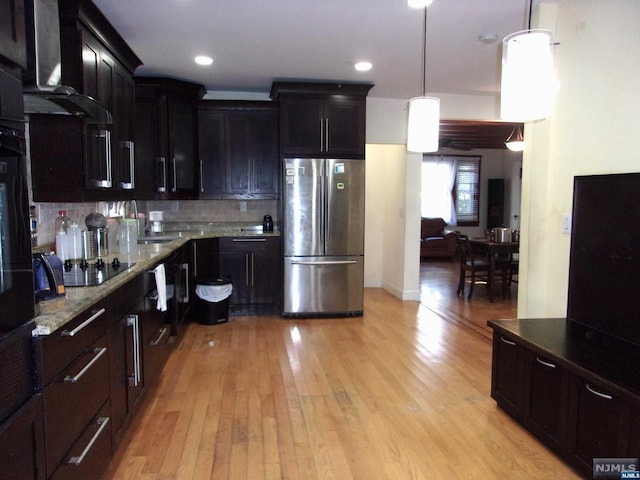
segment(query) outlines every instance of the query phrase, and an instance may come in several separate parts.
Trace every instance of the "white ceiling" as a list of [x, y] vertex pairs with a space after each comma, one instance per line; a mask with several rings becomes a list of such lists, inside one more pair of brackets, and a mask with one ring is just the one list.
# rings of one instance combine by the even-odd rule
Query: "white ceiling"
[[[268, 93], [274, 80], [321, 80], [369, 82], [375, 84], [368, 96], [405, 99], [422, 94], [421, 77], [423, 10], [409, 8], [405, 0], [93, 0], [144, 63], [135, 72], [139, 75], [163, 75], [204, 84], [207, 90]], [[494, 95], [499, 92], [501, 51], [501, 40], [505, 35], [526, 28], [530, 0], [435, 0], [428, 10], [427, 45], [427, 94], [437, 93]], [[196, 65], [192, 57], [203, 54], [214, 57], [213, 65], [206, 67]], [[371, 62], [374, 69], [363, 73], [354, 71], [353, 64], [362, 60]], [[499, 40], [488, 45], [478, 41], [478, 36], [485, 33], [495, 34]]]

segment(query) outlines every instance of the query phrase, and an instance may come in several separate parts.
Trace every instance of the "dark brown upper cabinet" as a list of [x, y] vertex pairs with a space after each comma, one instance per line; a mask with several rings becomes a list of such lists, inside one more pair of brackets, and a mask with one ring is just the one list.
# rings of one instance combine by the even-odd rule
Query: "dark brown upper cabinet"
[[199, 107], [199, 150], [201, 178], [200, 189], [200, 198], [271, 199], [277, 199], [279, 194], [278, 115], [277, 104], [272, 102], [209, 101], [203, 101]]
[[9, 66], [14, 67], [26, 68], [26, 50], [25, 23], [24, 0], [5, 0], [0, 3], [0, 62]]
[[373, 85], [362, 84], [308, 83], [284, 82], [274, 82], [271, 92], [271, 98], [280, 102], [280, 148], [282, 156], [310, 156], [356, 158], [364, 158], [365, 145], [366, 95]]
[[199, 163], [197, 159], [198, 120], [197, 113], [197, 104], [206, 92], [203, 85], [168, 78], [154, 77], [136, 77], [136, 153], [141, 174], [145, 183], [141, 185], [142, 198], [169, 199], [197, 199], [200, 184]]
[[[45, 115], [32, 116], [31, 120], [33, 127], [31, 137], [34, 201], [85, 201], [126, 199], [136, 197], [136, 164], [134, 142], [134, 128], [135, 87], [132, 73], [142, 63], [93, 3], [79, 0], [67, 0], [59, 3], [61, 62], [61, 84], [72, 88], [96, 100], [109, 111], [113, 118], [112, 123], [95, 124], [89, 121], [79, 122], [75, 119]], [[61, 182], [52, 182], [51, 178], [59, 178]], [[76, 183], [69, 189], [72, 178]]]

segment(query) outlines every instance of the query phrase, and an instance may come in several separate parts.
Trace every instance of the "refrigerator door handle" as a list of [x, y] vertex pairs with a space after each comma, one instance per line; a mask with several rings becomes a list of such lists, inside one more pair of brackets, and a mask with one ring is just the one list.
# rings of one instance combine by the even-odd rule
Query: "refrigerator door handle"
[[320, 182], [321, 186], [319, 196], [320, 194], [320, 232], [322, 244], [322, 253], [326, 255], [326, 246], [327, 224], [327, 180], [326, 173], [324, 169], [320, 175]]
[[290, 263], [293, 265], [337, 265], [356, 264], [357, 262], [356, 260], [326, 261], [295, 261], [295, 260]]

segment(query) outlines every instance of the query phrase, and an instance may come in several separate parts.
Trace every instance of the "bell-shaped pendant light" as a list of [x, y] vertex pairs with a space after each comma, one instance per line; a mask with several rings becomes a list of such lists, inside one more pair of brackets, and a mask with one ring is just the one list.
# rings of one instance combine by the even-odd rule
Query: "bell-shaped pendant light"
[[508, 138], [506, 139], [505, 144], [508, 149], [515, 152], [519, 152], [524, 151], [525, 145], [522, 128], [518, 124], [512, 131]]
[[413, 152], [436, 152], [439, 148], [439, 131], [440, 103], [438, 98], [426, 96], [426, 44], [427, 22], [427, 8], [425, 5], [424, 11], [423, 47], [422, 64], [422, 96], [411, 98], [409, 104], [407, 150]]

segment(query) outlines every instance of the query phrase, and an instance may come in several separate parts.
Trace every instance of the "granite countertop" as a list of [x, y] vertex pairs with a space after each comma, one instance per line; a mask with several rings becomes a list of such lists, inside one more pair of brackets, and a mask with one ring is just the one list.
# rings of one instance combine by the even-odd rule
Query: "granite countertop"
[[217, 225], [213, 224], [188, 224], [189, 228], [185, 228], [186, 224], [181, 226], [183, 230], [166, 230], [161, 236], [172, 237], [176, 239], [160, 243], [138, 244], [138, 250], [133, 254], [124, 254], [116, 253], [105, 258], [105, 262], [109, 262], [116, 257], [123, 263], [136, 263], [132, 267], [97, 286], [91, 287], [66, 287], [66, 296], [39, 302], [37, 306], [41, 312], [35, 317], [36, 327], [33, 332], [33, 336], [50, 335], [59, 329], [76, 316], [107, 296], [142, 272], [152, 270], [156, 265], [190, 240], [235, 236], [280, 236], [280, 231], [262, 233], [262, 227], [240, 226], [236, 224]]

